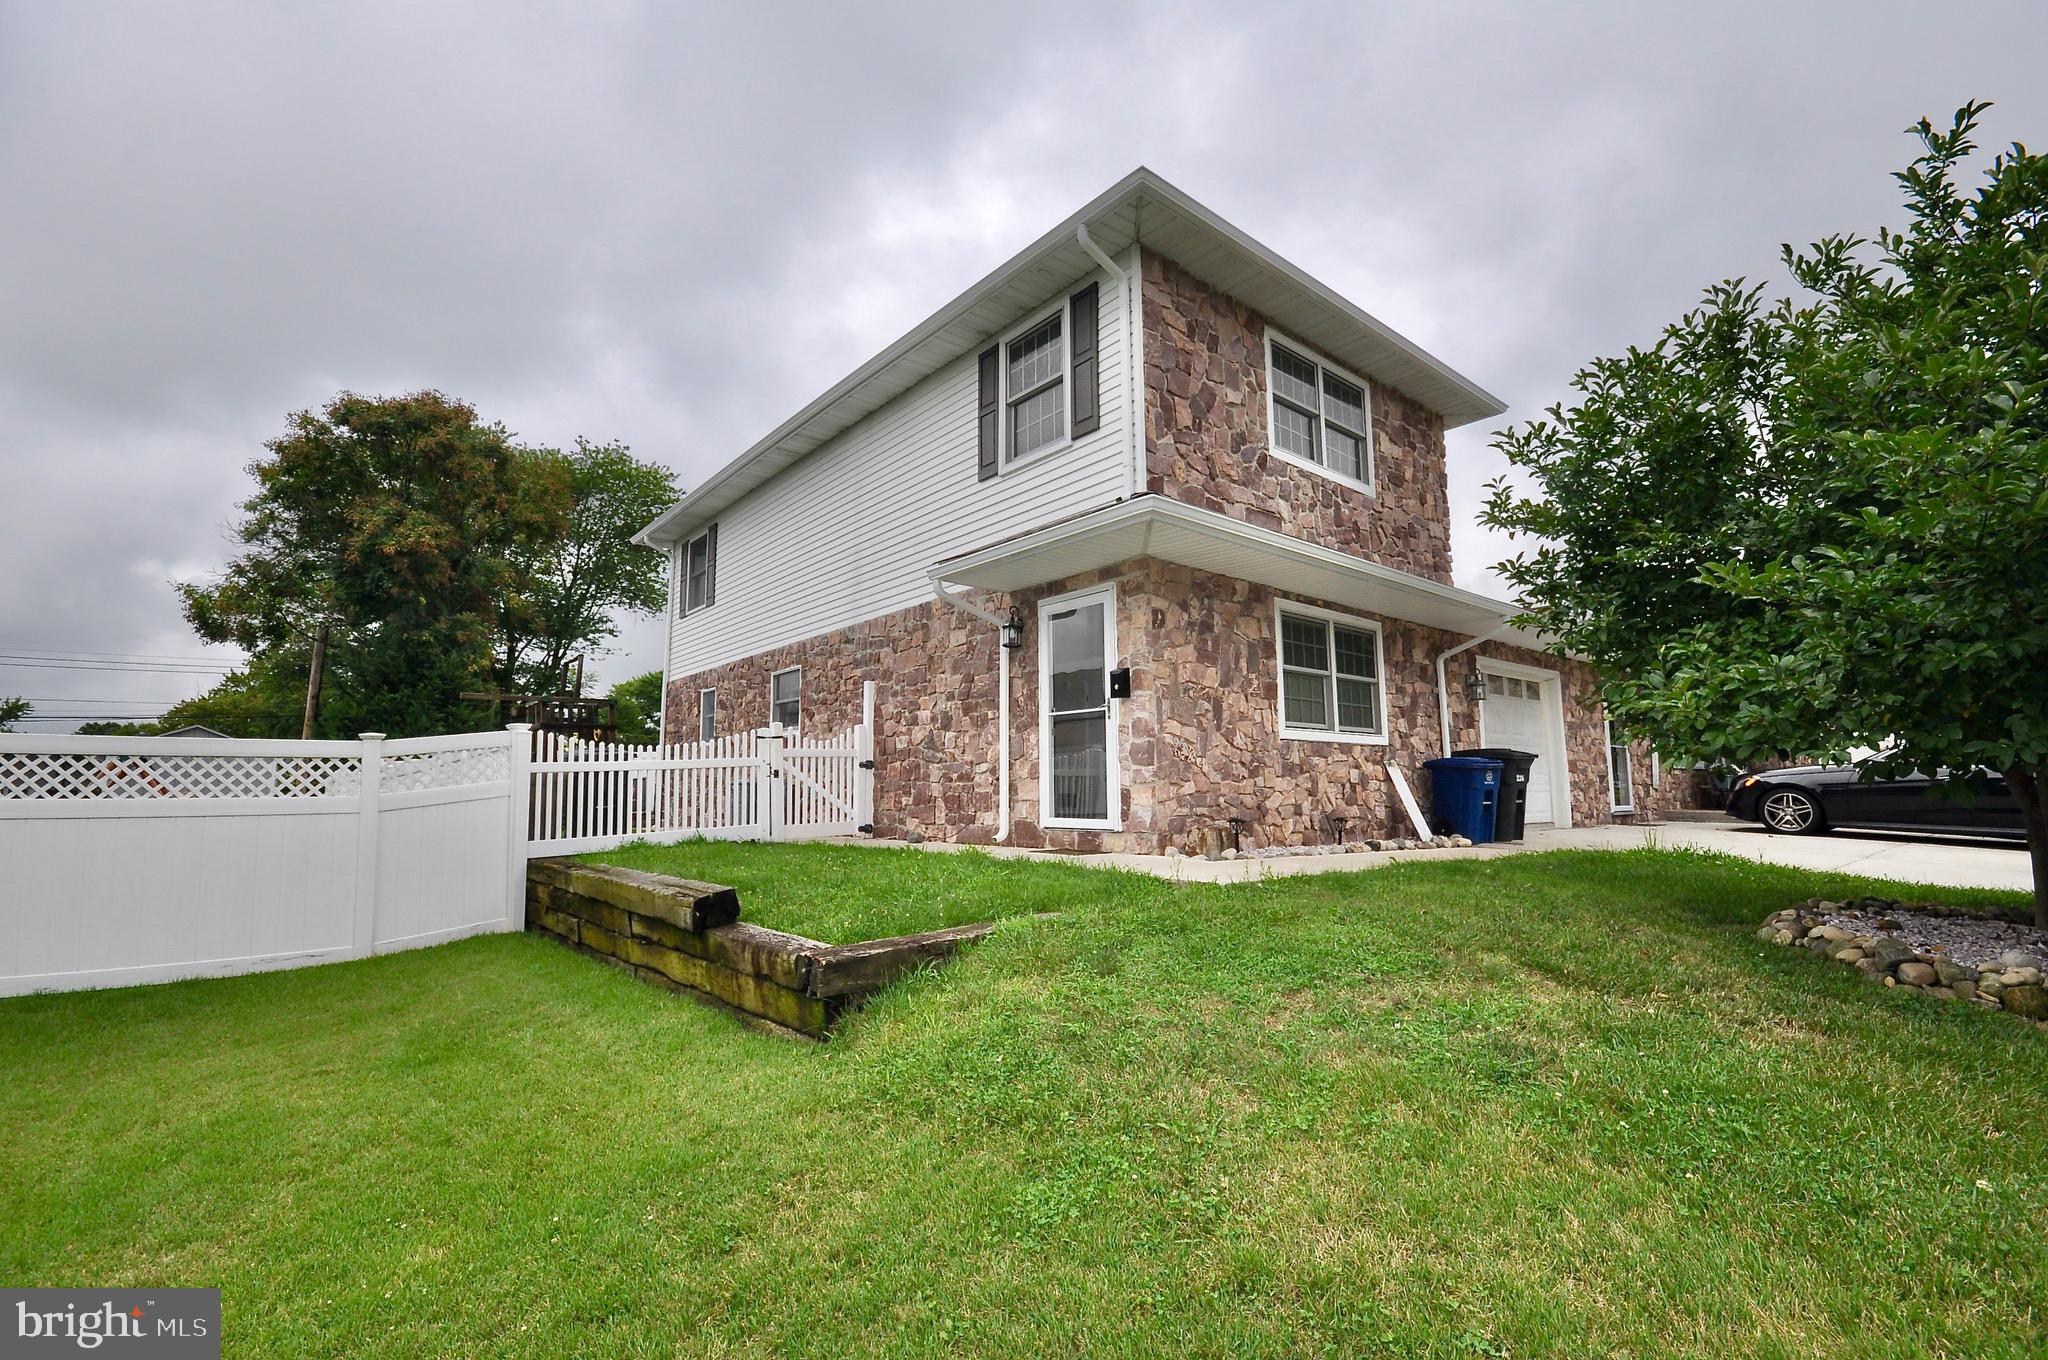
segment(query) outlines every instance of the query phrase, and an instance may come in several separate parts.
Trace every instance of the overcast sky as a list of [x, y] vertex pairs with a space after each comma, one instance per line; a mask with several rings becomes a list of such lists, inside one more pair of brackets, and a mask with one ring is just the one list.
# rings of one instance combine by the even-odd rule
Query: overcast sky
[[[345, 389], [388, 394], [431, 386], [463, 397], [531, 443], [621, 439], [694, 483], [1024, 244], [1142, 162], [1495, 392], [1524, 420], [1555, 400], [1586, 358], [1650, 339], [1713, 279], [1777, 275], [1778, 243], [1899, 220], [1891, 172], [1912, 153], [1899, 129], [1974, 97], [1995, 99], [1987, 140], [2048, 142], [2048, 4], [1462, 5], [813, 5], [61, 4], [0, 0], [0, 651], [195, 654], [169, 583], [219, 569], [248, 464], [289, 413]], [[0, 668], [0, 687], [58, 712], [160, 711], [207, 676]], [[1483, 483], [1500, 470], [1483, 425], [1450, 436], [1453, 542], [1459, 583], [1488, 590], [1488, 566], [1510, 550], [1473, 523]], [[658, 666], [659, 623], [644, 623], [599, 668], [610, 679]]]

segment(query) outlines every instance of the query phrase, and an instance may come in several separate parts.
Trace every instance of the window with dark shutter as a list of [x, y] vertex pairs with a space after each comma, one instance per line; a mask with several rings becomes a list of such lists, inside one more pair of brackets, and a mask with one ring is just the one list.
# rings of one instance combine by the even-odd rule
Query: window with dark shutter
[[706, 530], [706, 576], [704, 604], [708, 607], [715, 602], [715, 588], [718, 526], [714, 522]]
[[1070, 297], [1071, 336], [1071, 435], [1077, 437], [1095, 431], [1100, 425], [1098, 338], [1098, 285], [1092, 283]]
[[978, 480], [990, 480], [999, 473], [999, 420], [1001, 403], [1000, 380], [1000, 346], [992, 346], [979, 356], [978, 437]]

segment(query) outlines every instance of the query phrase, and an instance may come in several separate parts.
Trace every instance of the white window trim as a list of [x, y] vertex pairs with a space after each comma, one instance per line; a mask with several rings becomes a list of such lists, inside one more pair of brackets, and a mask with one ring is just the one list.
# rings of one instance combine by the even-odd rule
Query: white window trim
[[797, 676], [797, 691], [798, 723], [779, 730], [795, 732], [800, 730], [803, 706], [802, 697], [802, 666], [798, 665], [784, 668], [771, 673], [768, 683], [768, 724], [771, 729], [779, 728], [775, 718], [776, 703], [775, 692], [775, 680], [784, 675], [793, 674]]
[[1117, 647], [1116, 586], [1111, 583], [1039, 601], [1037, 618], [1038, 667], [1040, 826], [1046, 829], [1123, 831], [1121, 812], [1121, 699], [1106, 695], [1107, 818], [1099, 819], [1054, 817], [1052, 810], [1053, 782], [1051, 775], [1052, 731], [1050, 650], [1046, 622], [1052, 613], [1097, 602], [1103, 603], [1105, 672], [1116, 669], [1120, 654]]
[[[1057, 303], [1034, 311], [1028, 320], [1002, 335], [998, 340], [999, 414], [998, 455], [998, 476], [1010, 469], [1031, 466], [1072, 447], [1075, 441], [1072, 431], [1073, 338], [1070, 298], [1063, 296]], [[1012, 451], [1011, 398], [1008, 351], [1009, 345], [1056, 315], [1061, 318], [1062, 367], [1060, 380], [1064, 402], [1063, 423], [1065, 434], [1060, 440], [1017, 457]]]
[[[1276, 697], [1278, 733], [1283, 740], [1320, 742], [1370, 746], [1389, 745], [1390, 713], [1382, 628], [1380, 623], [1371, 619], [1287, 600], [1275, 600], [1274, 635], [1276, 675], [1281, 677]], [[1284, 674], [1286, 669], [1282, 617], [1289, 613], [1306, 618], [1314, 618], [1370, 633], [1373, 639], [1374, 657], [1378, 685], [1379, 733], [1346, 732], [1329, 729], [1293, 727], [1287, 724]], [[1332, 662], [1334, 676], [1334, 644]]]
[[1628, 766], [1630, 793], [1630, 801], [1625, 804], [1618, 800], [1619, 794], [1614, 782], [1613, 750], [1617, 743], [1613, 740], [1612, 720], [1603, 718], [1604, 751], [1611, 810], [1617, 813], [1634, 813], [1636, 809], [1634, 789], [1633, 750], [1625, 743], [1621, 744]]
[[[685, 618], [712, 607], [710, 599], [714, 592], [713, 576], [716, 564], [711, 561], [709, 543], [710, 529], [708, 525], [704, 530], [693, 535], [681, 544], [677, 556], [678, 565], [677, 588], [677, 617]], [[693, 608], [688, 604], [688, 592], [690, 585], [689, 559], [692, 548], [700, 541], [707, 542], [707, 602]]]
[[[1267, 449], [1274, 457], [1375, 498], [1377, 465], [1372, 412], [1372, 386], [1368, 381], [1326, 358], [1313, 348], [1300, 343], [1268, 326], [1265, 336], [1267, 419]], [[1273, 350], [1276, 343], [1317, 364], [1345, 381], [1356, 384], [1364, 394], [1364, 456], [1366, 477], [1360, 480], [1338, 472], [1327, 466], [1282, 450], [1274, 437], [1276, 426]], [[1321, 398], [1319, 377], [1317, 419], [1320, 447], [1328, 448], [1320, 435], [1326, 418], [1321, 414]]]
[[[717, 707], [717, 693], [715, 688], [706, 687], [699, 690], [698, 720], [697, 727], [699, 743], [714, 740], [716, 735]], [[707, 737], [704, 732], [704, 720], [706, 716], [705, 702], [708, 697], [710, 701], [710, 716], [712, 720], [713, 730], [711, 737]]]
[[[1513, 676], [1539, 682], [1540, 702], [1545, 706], [1552, 750], [1537, 753], [1550, 763], [1552, 826], [1563, 828], [1573, 826], [1569, 762], [1566, 750], [1562, 676], [1557, 670], [1481, 656], [1475, 662], [1480, 673]], [[1486, 735], [1485, 705], [1483, 701], [1479, 707], [1480, 747], [1495, 745]]]

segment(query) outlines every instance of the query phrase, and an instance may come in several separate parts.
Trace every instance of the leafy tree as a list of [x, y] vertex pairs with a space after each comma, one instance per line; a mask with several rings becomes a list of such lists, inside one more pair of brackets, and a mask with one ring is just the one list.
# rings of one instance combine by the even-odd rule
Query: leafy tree
[[288, 656], [303, 661], [308, 641], [323, 621], [333, 629], [320, 731], [338, 735], [373, 729], [406, 736], [476, 727], [485, 713], [458, 697], [489, 680], [498, 602], [521, 580], [520, 555], [561, 536], [568, 514], [567, 488], [550, 465], [522, 456], [501, 426], [482, 424], [471, 406], [426, 390], [390, 399], [343, 393], [319, 412], [301, 411], [250, 470], [260, 484], [237, 531], [244, 549], [216, 585], [181, 587], [187, 617], [203, 638], [241, 645], [275, 676]]
[[1974, 193], [1956, 183], [1984, 105], [1968, 104], [1945, 131], [1919, 123], [1920, 154], [1898, 176], [1912, 220], [1904, 231], [1828, 238], [1783, 258], [1801, 293], [1767, 305], [1763, 290], [1735, 282], [1713, 288], [1651, 348], [1595, 361], [1575, 377], [1576, 403], [1500, 436], [1495, 445], [1534, 485], [1527, 494], [1502, 479], [1491, 486], [1484, 522], [1543, 542], [1502, 565], [1532, 621], [1601, 669], [1601, 697], [1615, 718], [1674, 752], [1744, 763], [1793, 753], [1842, 760], [1854, 745], [1880, 746], [1867, 777], [1941, 768], [1999, 770], [2022, 808], [2031, 844], [2037, 923], [2048, 927], [2048, 497], [2048, 160], [2017, 145], [1993, 159]]
[[29, 717], [32, 711], [32, 706], [26, 699], [18, 697], [0, 697], [0, 732], [14, 732], [16, 724]]
[[154, 722], [132, 722], [96, 720], [81, 723], [74, 731], [77, 736], [145, 736], [157, 734], [158, 728]]
[[305, 675], [308, 658], [304, 648], [289, 648], [254, 659], [246, 668], [228, 674], [205, 692], [170, 707], [153, 727], [157, 733], [191, 725], [204, 726], [236, 738], [289, 739], [298, 737], [302, 729]]
[[660, 551], [632, 543], [632, 535], [670, 506], [678, 496], [673, 475], [664, 467], [635, 460], [623, 444], [596, 445], [580, 439], [572, 451], [532, 450], [525, 453], [546, 475], [567, 484], [570, 506], [566, 528], [559, 536], [524, 543], [513, 555], [520, 576], [515, 588], [500, 597], [497, 682], [505, 688], [531, 694], [555, 694], [568, 690], [571, 659], [577, 654], [595, 652], [617, 634], [617, 613], [654, 613], [665, 604], [664, 558]]
[[615, 704], [618, 740], [630, 744], [652, 744], [658, 739], [662, 697], [662, 671], [654, 670], [637, 676], [613, 686], [609, 693]]

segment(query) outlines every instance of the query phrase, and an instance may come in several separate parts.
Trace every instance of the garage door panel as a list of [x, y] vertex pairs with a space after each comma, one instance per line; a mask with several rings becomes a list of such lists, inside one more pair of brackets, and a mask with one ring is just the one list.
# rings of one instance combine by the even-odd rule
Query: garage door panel
[[1482, 746], [1532, 751], [1538, 758], [1531, 769], [1526, 820], [1531, 823], [1554, 823], [1550, 753], [1556, 749], [1547, 706], [1543, 701], [1541, 682], [1486, 671], [1487, 696], [1481, 707]]

